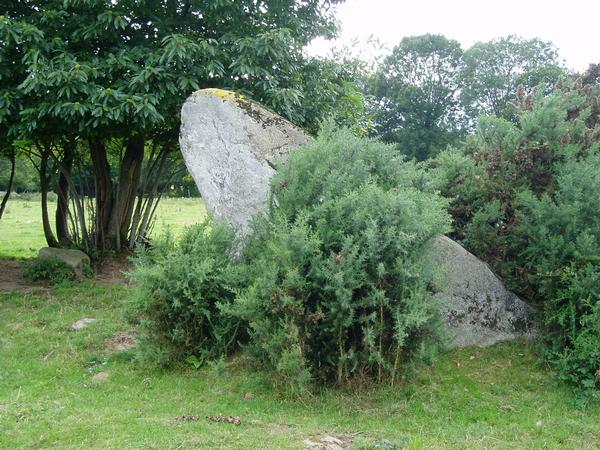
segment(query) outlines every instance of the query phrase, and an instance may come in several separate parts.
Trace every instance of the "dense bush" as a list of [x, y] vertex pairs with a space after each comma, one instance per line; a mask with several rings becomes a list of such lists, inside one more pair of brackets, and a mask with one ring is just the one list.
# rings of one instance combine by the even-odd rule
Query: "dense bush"
[[180, 242], [167, 239], [154, 243], [152, 248], [138, 252], [132, 277], [137, 286], [132, 301], [132, 315], [140, 318], [145, 341], [143, 355], [164, 362], [192, 357], [194, 363], [228, 354], [240, 342], [247, 341], [249, 350], [293, 391], [303, 389], [313, 380], [341, 382], [360, 375], [393, 381], [416, 355], [427, 356], [441, 339], [440, 313], [430, 294], [433, 272], [428, 261], [422, 256], [424, 246], [433, 237], [448, 230], [450, 219], [445, 210], [448, 204], [440, 196], [420, 190], [427, 186], [424, 170], [413, 163], [404, 162], [391, 146], [354, 137], [350, 131], [324, 132], [317, 140], [293, 152], [289, 161], [272, 180], [272, 203], [267, 215], [256, 220], [253, 234], [247, 238], [242, 253], [228, 228], [208, 222], [187, 230]]
[[600, 194], [600, 85], [585, 84], [580, 81], [561, 83], [551, 95], [545, 96], [540, 93], [529, 95], [520, 94], [517, 108], [519, 121], [516, 125], [494, 117], [481, 117], [478, 129], [462, 150], [447, 150], [432, 165], [433, 184], [452, 200], [450, 210], [453, 216], [455, 237], [462, 240], [472, 251], [491, 265], [511, 287], [544, 309], [544, 336], [549, 360], [556, 365], [562, 377], [588, 388], [600, 385]]
[[585, 388], [594, 387], [600, 380], [600, 155], [592, 155], [577, 161], [569, 161], [562, 166], [556, 181], [556, 192], [538, 197], [530, 193], [521, 194], [520, 199], [526, 212], [520, 215], [523, 222], [521, 233], [528, 238], [522, 261], [537, 289], [538, 294], [544, 298], [546, 334], [548, 345], [548, 354], [559, 369], [560, 375], [569, 381], [581, 382]]
[[48, 281], [52, 284], [59, 284], [63, 282], [72, 281], [76, 279], [76, 275], [73, 269], [62, 261], [56, 258], [52, 258], [50, 259], [38, 259], [26, 266], [26, 269], [23, 275], [26, 279], [33, 281]]
[[190, 357], [199, 362], [226, 354], [233, 349], [243, 331], [239, 326], [239, 320], [223, 315], [218, 305], [233, 301], [237, 289], [241, 286], [243, 275], [239, 266], [232, 265], [230, 260], [235, 244], [233, 233], [223, 225], [214, 224], [207, 220], [201, 224], [188, 228], [177, 243], [168, 235], [153, 242], [151, 248], [139, 250], [136, 255], [134, 268], [130, 275], [136, 286], [130, 302], [130, 315], [139, 321], [142, 332], [141, 358], [147, 361], [164, 365]]
[[282, 381], [299, 388], [312, 378], [341, 382], [356, 376], [371, 376], [393, 380], [410, 357], [428, 350], [440, 337], [438, 309], [429, 295], [430, 276], [425, 275], [428, 262], [422, 258], [423, 248], [430, 238], [446, 231], [450, 221], [444, 210], [446, 204], [439, 196], [416, 189], [424, 183], [424, 172], [412, 163], [403, 162], [392, 147], [375, 141], [356, 139], [349, 131], [325, 132], [317, 140], [292, 153], [288, 163], [272, 180], [273, 203], [268, 220], [259, 223], [255, 234], [246, 247], [245, 256], [251, 271], [250, 285], [238, 296], [230, 311], [250, 324], [250, 346], [260, 359], [278, 372]]

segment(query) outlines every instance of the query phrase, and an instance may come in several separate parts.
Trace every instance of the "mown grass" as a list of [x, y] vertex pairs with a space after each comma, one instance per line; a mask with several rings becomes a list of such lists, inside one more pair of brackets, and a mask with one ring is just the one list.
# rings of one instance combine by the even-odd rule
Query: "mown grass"
[[[269, 449], [304, 448], [304, 439], [336, 434], [352, 444], [352, 448], [396, 448], [600, 448], [600, 405], [580, 406], [566, 387], [559, 385], [528, 344], [505, 344], [486, 349], [461, 349], [441, 355], [431, 367], [420, 369], [415, 377], [392, 389], [388, 386], [332, 388], [303, 398], [286, 398], [272, 388], [272, 379], [243, 354], [222, 363], [196, 370], [189, 366], [169, 371], [148, 370], [135, 362], [134, 351], [116, 352], [107, 343], [116, 333], [133, 329], [125, 319], [129, 287], [89, 283], [58, 287], [35, 294], [0, 294], [0, 448], [211, 448]], [[13, 200], [0, 224], [0, 258], [31, 258], [44, 244], [37, 201]], [[200, 221], [205, 212], [199, 199], [167, 199], [160, 205], [154, 234], [168, 227], [176, 234], [186, 225]], [[211, 422], [206, 417], [220, 414], [240, 416], [241, 426]], [[70, 324], [86, 316], [98, 321], [83, 330], [73, 331]], [[110, 374], [105, 382], [94, 382], [92, 377], [101, 371]], [[183, 415], [194, 420], [180, 420]]]
[[[39, 200], [32, 200], [10, 199], [3, 217], [0, 221], [0, 259], [15, 259], [36, 257], [40, 248], [46, 246], [41, 221], [41, 209]], [[197, 198], [165, 198], [159, 203], [155, 225], [153, 229], [153, 234], [159, 234], [169, 227], [174, 234], [179, 233], [185, 226], [200, 222], [206, 213], [203, 202]], [[49, 210], [51, 219], [55, 216], [56, 202], [51, 200]]]
[[[124, 310], [128, 293], [126, 286], [88, 284], [58, 287], [40, 294], [0, 294], [0, 448], [209, 448], [272, 449], [304, 448], [304, 438], [336, 434], [352, 441], [352, 448], [372, 448], [384, 439], [400, 448], [598, 448], [600, 441], [600, 409], [599, 405], [576, 406], [570, 391], [556, 383], [549, 371], [539, 366], [539, 360], [528, 344], [504, 344], [485, 349], [467, 348], [440, 355], [433, 366], [421, 369], [416, 377], [395, 388], [383, 387], [332, 389], [298, 399], [284, 397], [271, 387], [271, 380], [244, 355], [198, 370], [189, 367], [168, 371], [147, 370], [136, 363], [132, 351], [114, 352], [106, 343], [116, 332], [132, 330]], [[211, 422], [206, 417], [220, 414], [240, 416], [241, 426]], [[98, 321], [79, 331], [71, 331], [70, 324], [85, 316]], [[95, 383], [92, 377], [99, 372], [109, 373], [107, 381]], [[193, 416], [191, 420], [177, 420], [183, 415]]]

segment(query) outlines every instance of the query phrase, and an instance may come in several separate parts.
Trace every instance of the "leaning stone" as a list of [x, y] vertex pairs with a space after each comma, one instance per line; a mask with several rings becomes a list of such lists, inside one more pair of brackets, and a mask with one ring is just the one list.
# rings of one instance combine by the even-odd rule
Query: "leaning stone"
[[79, 330], [85, 328], [89, 325], [97, 321], [95, 320], [97, 319], [89, 318], [84, 318], [74, 322], [70, 327], [74, 330]]
[[440, 236], [434, 240], [428, 253], [441, 269], [443, 280], [440, 284], [440, 291], [435, 294], [435, 298], [441, 303], [443, 313], [446, 319], [449, 333], [455, 346], [461, 347], [474, 345], [479, 346], [488, 346], [503, 341], [511, 340], [521, 337], [531, 337], [535, 335], [534, 320], [534, 310], [516, 295], [505, 288], [503, 284], [492, 272], [487, 265], [454, 241], [444, 236]]
[[66, 249], [46, 247], [40, 249], [38, 257], [42, 260], [45, 259], [57, 259], [74, 269], [77, 273], [81, 274], [84, 267], [90, 265], [90, 259], [88, 255], [79, 250], [73, 249]]
[[226, 221], [237, 229], [240, 236], [248, 235], [252, 218], [265, 210], [269, 194], [269, 182], [279, 161], [285, 161], [288, 151], [305, 143], [310, 139], [302, 130], [280, 116], [261, 105], [231, 92], [217, 89], [203, 89], [192, 94], [183, 105], [181, 114], [180, 147], [187, 167], [194, 179], [208, 210], [217, 220]]

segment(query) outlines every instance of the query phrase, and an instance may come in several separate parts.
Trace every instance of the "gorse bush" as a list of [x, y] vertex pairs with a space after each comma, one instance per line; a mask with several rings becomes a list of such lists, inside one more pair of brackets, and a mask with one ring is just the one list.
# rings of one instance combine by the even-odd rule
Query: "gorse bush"
[[219, 305], [234, 301], [235, 291], [243, 285], [243, 273], [240, 266], [231, 264], [230, 258], [235, 248], [235, 241], [232, 230], [208, 220], [201, 224], [188, 228], [177, 242], [169, 235], [155, 241], [150, 248], [138, 250], [134, 259], [135, 265], [130, 275], [136, 286], [130, 302], [130, 316], [139, 321], [142, 332], [141, 358], [149, 362], [165, 365], [191, 357], [201, 362], [228, 354], [237, 345], [237, 341], [244, 333], [237, 319], [222, 314]]
[[447, 202], [436, 194], [422, 192], [427, 184], [424, 169], [399, 157], [391, 146], [354, 137], [350, 131], [324, 131], [318, 139], [291, 153], [289, 160], [272, 180], [272, 202], [267, 214], [256, 219], [253, 232], [246, 240], [242, 252], [227, 227], [209, 222], [187, 230], [179, 242], [168, 239], [156, 242], [152, 248], [138, 252], [132, 276], [137, 286], [132, 303], [132, 315], [140, 319], [145, 338], [144, 356], [164, 362], [193, 358], [194, 365], [227, 354], [241, 343], [292, 392], [299, 392], [316, 382], [341, 382], [358, 376], [394, 381], [414, 358], [428, 356], [442, 339], [438, 306], [430, 295], [432, 271], [422, 252], [429, 239], [448, 230]]
[[232, 314], [249, 323], [250, 347], [263, 362], [277, 371], [282, 381], [301, 388], [310, 379], [343, 381], [356, 376], [371, 376], [393, 380], [410, 358], [440, 340], [439, 312], [428, 291], [431, 280], [424, 269], [429, 264], [422, 256], [423, 247], [432, 237], [448, 231], [449, 218], [444, 209], [448, 204], [439, 196], [416, 189], [424, 182], [424, 171], [399, 157], [393, 147], [375, 141], [358, 139], [346, 130], [334, 132], [325, 130], [317, 140], [291, 153], [288, 163], [272, 179], [273, 199], [269, 217], [258, 224], [254, 235], [247, 244], [244, 256], [249, 265], [251, 283], [239, 295], [230, 310]]
[[475, 254], [489, 263], [508, 285], [542, 308], [544, 312], [543, 338], [546, 344], [546, 354], [563, 379], [576, 383], [586, 389], [600, 387], [600, 283], [600, 87], [598, 83], [586, 84], [580, 80], [560, 83], [551, 95], [518, 95], [518, 124], [492, 117], [481, 118], [477, 132], [468, 140], [463, 150], [449, 150], [439, 155], [431, 172], [435, 186], [451, 200], [450, 212], [453, 216], [455, 237], [462, 240]]
[[586, 389], [600, 384], [600, 155], [592, 155], [580, 160], [565, 163], [557, 175], [555, 192], [538, 197], [530, 193], [522, 193], [519, 199], [523, 206], [521, 231], [528, 241], [522, 260], [539, 295], [544, 299], [546, 334], [548, 345], [547, 354], [559, 369], [559, 374], [568, 381], [578, 382]]

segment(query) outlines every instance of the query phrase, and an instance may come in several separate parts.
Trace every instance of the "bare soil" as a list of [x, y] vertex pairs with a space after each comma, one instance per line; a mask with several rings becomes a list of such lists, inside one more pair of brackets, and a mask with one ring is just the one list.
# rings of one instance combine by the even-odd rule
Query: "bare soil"
[[[49, 290], [49, 283], [41, 282], [33, 282], [25, 279], [23, 276], [25, 270], [22, 266], [22, 261], [16, 260], [0, 260], [0, 292], [9, 292], [27, 293], [39, 291], [44, 292]], [[94, 281], [100, 284], [114, 284], [129, 285], [129, 282], [124, 273], [132, 268], [132, 263], [125, 257], [118, 257], [103, 262], [99, 264], [94, 265], [94, 270], [95, 274]]]
[[40, 282], [31, 282], [23, 277], [24, 270], [21, 266], [21, 262], [14, 260], [0, 260], [0, 292], [9, 292], [27, 293], [35, 291], [47, 291], [49, 287], [45, 284]]

